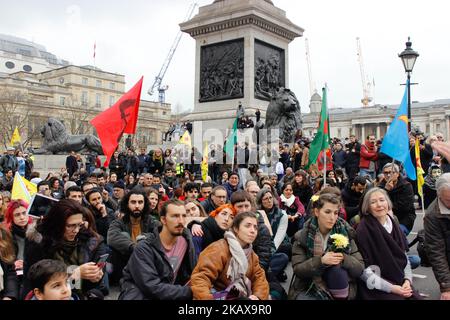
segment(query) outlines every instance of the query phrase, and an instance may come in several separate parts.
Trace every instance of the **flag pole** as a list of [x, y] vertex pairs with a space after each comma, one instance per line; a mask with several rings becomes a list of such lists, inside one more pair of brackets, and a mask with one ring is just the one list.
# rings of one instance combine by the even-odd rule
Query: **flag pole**
[[324, 170], [323, 168], [324, 174], [324, 182], [322, 188], [323, 189], [325, 188], [327, 183], [326, 182], [326, 153], [327, 149], [325, 149], [323, 150], [324, 158]]

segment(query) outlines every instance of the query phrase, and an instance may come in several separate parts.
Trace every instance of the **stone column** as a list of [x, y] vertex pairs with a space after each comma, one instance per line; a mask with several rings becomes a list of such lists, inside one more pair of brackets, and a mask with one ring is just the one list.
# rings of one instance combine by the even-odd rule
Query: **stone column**
[[449, 141], [450, 131], [450, 117], [448, 116], [446, 116], [445, 119], [446, 128], [445, 137], [445, 141]]
[[376, 137], [378, 140], [381, 136], [380, 131], [380, 124], [377, 124], [376, 129]]
[[361, 143], [365, 141], [366, 137], [364, 124], [361, 124], [361, 135], [360, 139]]

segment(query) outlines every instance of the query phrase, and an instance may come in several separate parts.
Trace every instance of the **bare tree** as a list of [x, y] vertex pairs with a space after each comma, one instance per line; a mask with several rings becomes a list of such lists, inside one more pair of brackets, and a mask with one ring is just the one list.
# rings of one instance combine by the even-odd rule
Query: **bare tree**
[[68, 107], [70, 111], [66, 115], [65, 119], [70, 125], [70, 131], [72, 135], [80, 134], [84, 134], [86, 129], [86, 125], [93, 116], [90, 111], [87, 101], [82, 101], [80, 102], [76, 96], [69, 97], [67, 102], [66, 107]]
[[0, 128], [2, 129], [0, 132], [0, 142], [5, 148], [10, 145], [11, 138], [16, 126], [17, 126], [22, 139], [21, 144], [23, 148], [27, 147], [33, 137], [33, 132], [27, 132], [25, 140], [23, 134], [28, 125], [29, 117], [30, 116], [29, 99], [28, 95], [18, 90], [5, 89], [3, 87], [0, 91]]

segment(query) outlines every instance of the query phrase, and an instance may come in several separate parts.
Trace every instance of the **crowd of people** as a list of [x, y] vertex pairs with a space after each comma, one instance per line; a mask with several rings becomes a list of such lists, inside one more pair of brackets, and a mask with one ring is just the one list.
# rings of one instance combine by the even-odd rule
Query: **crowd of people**
[[[321, 160], [308, 167], [309, 141], [301, 136], [293, 146], [280, 144], [279, 150], [261, 153], [264, 146], [241, 145], [245, 161], [232, 164], [222, 164], [222, 146], [215, 146], [211, 149], [208, 181], [202, 181], [200, 167], [201, 155], [194, 149], [186, 159], [168, 149], [140, 150], [138, 156], [132, 148], [114, 154], [107, 169], [91, 159], [90, 169], [74, 152], [67, 156], [66, 169], [41, 178], [30, 163], [23, 168], [20, 152], [9, 149], [0, 159], [3, 172], [0, 197], [0, 299], [69, 300], [102, 299], [110, 293], [112, 285], [120, 288], [119, 300], [167, 299], [332, 300], [385, 300], [422, 299], [413, 283], [412, 270], [422, 263], [429, 263], [440, 286], [442, 299], [450, 299], [450, 252], [448, 248], [450, 228], [450, 175], [449, 171], [450, 147], [439, 134], [426, 139], [418, 132], [417, 137], [421, 140], [420, 157], [425, 173], [424, 204], [427, 211], [424, 222], [424, 253], [419, 256], [410, 254], [407, 236], [412, 230], [420, 203], [416, 182], [408, 180], [401, 165], [380, 152], [380, 142], [371, 134], [360, 144], [354, 135], [344, 140], [333, 139], [326, 168]], [[16, 171], [37, 185], [38, 193], [59, 200], [44, 208], [40, 216], [30, 216], [26, 199], [11, 200], [12, 178]], [[293, 271], [292, 279], [287, 277], [286, 269], [291, 262]], [[251, 162], [252, 153], [256, 153], [257, 164]], [[282, 283], [289, 283], [289, 291], [285, 291]], [[415, 157], [413, 143], [411, 153]]]

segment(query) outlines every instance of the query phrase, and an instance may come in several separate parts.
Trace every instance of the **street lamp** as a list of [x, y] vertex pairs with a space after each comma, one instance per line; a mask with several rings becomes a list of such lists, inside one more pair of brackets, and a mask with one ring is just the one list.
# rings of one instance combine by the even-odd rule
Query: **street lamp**
[[402, 60], [404, 67], [405, 71], [407, 74], [407, 79], [408, 79], [407, 83], [408, 89], [407, 87], [408, 93], [408, 132], [412, 131], [411, 130], [411, 106], [410, 83], [410, 74], [412, 71], [414, 67], [416, 60], [419, 55], [418, 53], [411, 48], [412, 42], [411, 44], [410, 37], [408, 37], [408, 41], [406, 43], [406, 48], [403, 52], [399, 54], [399, 56]]

